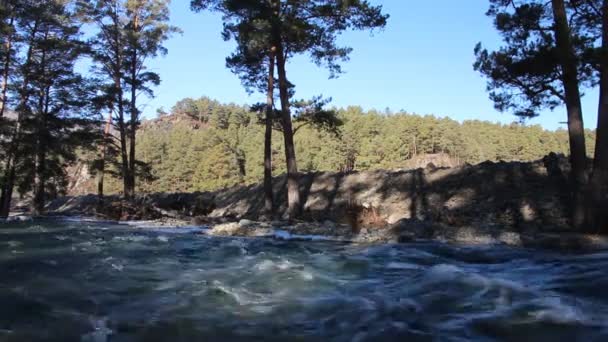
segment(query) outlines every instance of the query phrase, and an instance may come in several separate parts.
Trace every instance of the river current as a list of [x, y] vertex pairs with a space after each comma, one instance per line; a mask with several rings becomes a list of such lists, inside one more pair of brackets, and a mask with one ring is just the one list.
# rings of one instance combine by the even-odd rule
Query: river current
[[608, 251], [580, 254], [520, 249], [503, 246], [466, 247], [434, 243], [379, 245], [361, 245], [320, 241], [309, 242], [269, 239], [223, 238], [204, 236], [199, 228], [177, 229], [154, 229], [75, 219], [0, 224], [0, 341], [254, 341], [468, 341], [608, 341]]

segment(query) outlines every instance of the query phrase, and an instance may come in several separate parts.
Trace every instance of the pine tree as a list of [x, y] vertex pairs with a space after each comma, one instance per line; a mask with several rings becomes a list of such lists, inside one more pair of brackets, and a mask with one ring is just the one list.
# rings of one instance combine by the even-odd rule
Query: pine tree
[[584, 188], [587, 181], [587, 158], [579, 87], [591, 84], [594, 78], [591, 63], [582, 56], [589, 43], [584, 29], [570, 24], [579, 13], [569, 10], [563, 0], [553, 0], [549, 3], [533, 0], [516, 3], [505, 0], [492, 0], [488, 15], [495, 18], [495, 26], [503, 36], [506, 45], [499, 50], [491, 53], [482, 49], [479, 43], [475, 50], [477, 60], [474, 67], [489, 79], [488, 88], [498, 110], [514, 110], [515, 114], [525, 118], [537, 115], [539, 109], [546, 107], [553, 109], [559, 105], [565, 104], [567, 109], [570, 152], [573, 201], [572, 212], [572, 224], [580, 230], [585, 220]]
[[97, 63], [97, 70], [108, 82], [108, 93], [107, 104], [108, 110], [114, 112], [114, 121], [118, 132], [121, 158], [120, 167], [123, 180], [123, 194], [127, 199], [135, 195], [136, 174], [144, 165], [136, 160], [136, 133], [140, 123], [140, 110], [137, 97], [142, 93], [149, 97], [153, 96], [152, 86], [160, 84], [159, 75], [146, 69], [146, 64], [149, 59], [167, 53], [162, 44], [172, 33], [179, 31], [168, 23], [169, 17], [168, 5], [170, 0], [99, 0], [92, 2], [82, 2], [81, 6], [98, 29], [98, 34], [92, 42], [94, 47], [94, 56]]
[[192, 0], [191, 5], [192, 9], [199, 11], [205, 9], [211, 9], [223, 12], [225, 21], [223, 34], [225, 39], [234, 39], [237, 43], [237, 49], [227, 60], [227, 66], [240, 77], [244, 86], [249, 92], [258, 91], [266, 94], [266, 102], [263, 108], [265, 129], [264, 142], [264, 193], [265, 213], [271, 216], [274, 214], [274, 203], [272, 185], [272, 128], [274, 120], [275, 62], [276, 49], [271, 43], [270, 18], [272, 9], [269, 1], [248, 1], [230, 0], [226, 1]]
[[288, 186], [288, 215], [292, 218], [299, 214], [300, 202], [296, 158], [293, 137], [293, 129], [291, 121], [290, 90], [292, 86], [287, 77], [286, 65], [288, 60], [295, 55], [308, 53], [317, 64], [323, 64], [327, 66], [332, 76], [337, 76], [341, 71], [339, 61], [346, 60], [351, 49], [337, 46], [336, 41], [337, 35], [348, 29], [371, 29], [385, 26], [388, 16], [381, 13], [381, 6], [372, 6], [366, 1], [350, 1], [346, 2], [324, 1], [301, 1], [295, 2], [276, 0], [272, 0], [271, 37], [273, 46], [276, 50], [276, 64], [278, 73], [279, 89], [287, 166]]
[[[129, 166], [127, 148], [127, 134], [128, 128], [126, 118], [126, 109], [127, 103], [124, 81], [125, 77], [124, 66], [126, 62], [126, 35], [123, 28], [127, 26], [126, 11], [123, 1], [115, 0], [100, 0], [95, 2], [83, 1], [80, 4], [83, 12], [90, 22], [94, 24], [98, 31], [95, 36], [90, 42], [92, 56], [94, 61], [93, 72], [106, 82], [102, 88], [105, 94], [101, 98], [101, 107], [112, 113], [114, 126], [118, 132], [118, 145], [120, 157], [119, 169], [123, 182], [123, 194], [127, 194], [130, 190], [129, 179]], [[105, 158], [104, 160], [104, 169], [99, 168], [96, 172], [105, 172]]]
[[[381, 13], [381, 6], [372, 6], [366, 1], [360, 0], [344, 2], [310, 0], [294, 1], [270, 0], [193, 0], [190, 5], [197, 10], [210, 8], [223, 12], [226, 18], [237, 18], [237, 24], [231, 26], [240, 28], [239, 33], [255, 32], [254, 39], [241, 42], [259, 44], [264, 47], [254, 51], [265, 51], [267, 57], [271, 51], [274, 56], [277, 68], [282, 127], [284, 140], [288, 182], [288, 216], [293, 219], [300, 211], [300, 201], [296, 155], [293, 132], [292, 115], [290, 100], [293, 94], [293, 85], [287, 78], [286, 64], [289, 59], [298, 54], [309, 54], [316, 63], [328, 66], [332, 77], [338, 75], [341, 71], [339, 62], [346, 59], [351, 49], [337, 46], [336, 41], [337, 35], [348, 29], [363, 29], [384, 27], [388, 16]], [[240, 13], [255, 13], [243, 17]], [[264, 43], [259, 37], [269, 39]]]
[[20, 175], [17, 171], [21, 169], [24, 163], [23, 155], [25, 155], [22, 142], [23, 137], [23, 126], [30, 115], [27, 105], [29, 96], [28, 87], [30, 81], [34, 74], [32, 67], [34, 57], [34, 50], [36, 42], [40, 33], [41, 22], [43, 21], [42, 9], [28, 6], [23, 6], [17, 17], [17, 26], [15, 34], [16, 39], [22, 40], [27, 50], [23, 63], [17, 67], [18, 78], [15, 83], [17, 102], [15, 110], [16, 114], [15, 120], [11, 123], [11, 127], [4, 140], [5, 160], [4, 170], [2, 180], [2, 189], [0, 197], [0, 217], [7, 217], [10, 211], [10, 207], [15, 185]]
[[96, 123], [89, 118], [87, 102], [89, 91], [86, 80], [74, 71], [74, 64], [84, 54], [85, 45], [79, 40], [80, 26], [69, 2], [45, 1], [25, 4], [17, 21], [16, 33], [27, 51], [22, 64], [18, 66], [18, 76], [15, 82], [16, 118], [8, 140], [6, 165], [3, 180], [1, 217], [8, 215], [14, 187], [18, 185], [20, 193], [33, 190], [33, 213], [38, 214], [43, 212], [47, 193], [58, 194], [63, 190], [56, 187], [65, 184], [61, 180], [65, 178], [65, 166], [76, 159], [75, 151], [78, 146], [85, 145], [97, 137], [90, 133], [90, 126]]
[[158, 74], [147, 70], [146, 65], [147, 60], [166, 53], [166, 49], [162, 46], [163, 42], [169, 38], [170, 34], [176, 32], [176, 28], [167, 24], [169, 17], [168, 5], [171, 0], [126, 0], [126, 14], [129, 20], [126, 29], [126, 76], [125, 81], [130, 91], [129, 106], [129, 113], [130, 117], [128, 133], [129, 146], [127, 188], [125, 192], [126, 197], [134, 197], [135, 189], [135, 181], [137, 169], [136, 154], [136, 132], [140, 124], [140, 110], [137, 103], [139, 93], [143, 93], [152, 98], [154, 91], [149, 87], [160, 84], [160, 78]]

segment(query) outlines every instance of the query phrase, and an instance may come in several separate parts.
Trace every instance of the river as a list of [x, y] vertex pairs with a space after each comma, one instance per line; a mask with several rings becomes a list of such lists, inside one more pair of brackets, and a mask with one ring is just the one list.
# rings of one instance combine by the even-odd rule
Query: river
[[0, 224], [0, 341], [253, 341], [321, 341], [434, 341], [495, 340], [608, 341], [608, 251], [572, 254], [497, 246], [466, 247], [431, 242], [410, 244], [362, 245], [321, 241], [308, 242], [270, 239], [221, 238], [202, 235], [200, 229], [148, 228], [79, 219], [51, 219], [28, 222]]

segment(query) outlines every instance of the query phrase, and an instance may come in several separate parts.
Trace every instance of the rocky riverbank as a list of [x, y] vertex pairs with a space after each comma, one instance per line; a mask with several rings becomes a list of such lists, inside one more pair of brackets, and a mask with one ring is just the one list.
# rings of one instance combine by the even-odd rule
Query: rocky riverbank
[[208, 225], [213, 228], [209, 234], [229, 236], [278, 236], [276, 232], [284, 232], [292, 236], [321, 236], [337, 240], [360, 242], [401, 242], [428, 239], [467, 243], [503, 243], [522, 246], [543, 245], [572, 247], [603, 244], [603, 238], [571, 232], [568, 222], [568, 182], [569, 164], [564, 156], [550, 155], [541, 160], [527, 163], [517, 162], [486, 163], [448, 168], [438, 168], [431, 164], [415, 170], [374, 171], [343, 173], [323, 172], [304, 174], [300, 177], [302, 204], [300, 221], [293, 224], [281, 219], [285, 211], [285, 176], [275, 177], [274, 184], [277, 203], [275, 221], [263, 214], [263, 190], [261, 185], [241, 186], [214, 192], [170, 194], [147, 194], [127, 203], [114, 196], [106, 197], [102, 203], [93, 195], [57, 199], [48, 206], [50, 213], [62, 215], [68, 214], [95, 215], [106, 219], [121, 220], [150, 220], [167, 225]]
[[517, 247], [552, 249], [571, 251], [603, 249], [608, 249], [608, 237], [591, 234], [537, 232], [497, 231], [490, 231], [465, 227], [453, 227], [421, 221], [409, 220], [404, 220], [382, 228], [363, 228], [358, 232], [353, 232], [351, 226], [344, 224], [337, 224], [331, 221], [319, 222], [301, 222], [293, 223], [277, 221], [273, 222], [258, 222], [244, 219], [237, 222], [213, 223], [205, 234], [213, 236], [242, 237], [270, 238], [292, 240], [306, 240], [315, 241], [324, 240], [351, 243], [408, 243], [413, 242], [436, 241], [468, 245], [507, 245]]

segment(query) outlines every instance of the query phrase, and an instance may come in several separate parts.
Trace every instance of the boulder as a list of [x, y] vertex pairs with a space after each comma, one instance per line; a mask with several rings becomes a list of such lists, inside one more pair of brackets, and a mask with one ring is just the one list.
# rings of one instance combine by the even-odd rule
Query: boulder
[[256, 222], [251, 220], [245, 219], [241, 219], [238, 224], [241, 227], [250, 227], [256, 225]]
[[436, 226], [429, 222], [416, 219], [402, 219], [390, 226], [389, 228], [393, 235], [397, 236], [399, 240], [411, 240], [417, 238], [431, 238], [434, 234], [436, 230]]
[[239, 232], [241, 228], [238, 223], [234, 222], [230, 222], [228, 223], [223, 223], [213, 226], [210, 232], [208, 232], [212, 235], [227, 236], [232, 236], [239, 235]]

